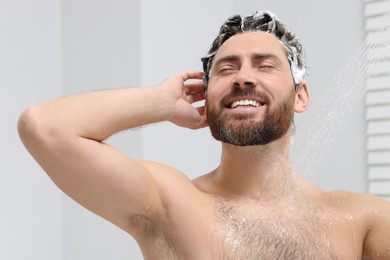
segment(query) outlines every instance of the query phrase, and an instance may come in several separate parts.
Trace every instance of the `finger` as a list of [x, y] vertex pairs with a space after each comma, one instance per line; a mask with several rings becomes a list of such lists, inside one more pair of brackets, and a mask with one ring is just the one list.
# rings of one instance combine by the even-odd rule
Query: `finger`
[[183, 81], [185, 81], [191, 79], [202, 79], [203, 77], [203, 72], [199, 71], [192, 70], [194, 71], [184, 71], [178, 74], [179, 78], [180, 76]]
[[205, 99], [205, 97], [203, 93], [204, 92], [200, 92], [198, 93], [194, 93], [190, 95], [187, 97], [187, 101], [192, 104], [193, 103], [201, 101]]
[[203, 82], [193, 82], [195, 83], [186, 84], [185, 87], [185, 91], [184, 91], [186, 95], [199, 92], [203, 92], [204, 88]]

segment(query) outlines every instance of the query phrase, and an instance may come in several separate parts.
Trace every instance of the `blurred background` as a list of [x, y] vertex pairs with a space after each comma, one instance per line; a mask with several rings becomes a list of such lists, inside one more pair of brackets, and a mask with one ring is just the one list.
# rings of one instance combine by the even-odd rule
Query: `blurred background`
[[[201, 70], [200, 58], [206, 53], [220, 26], [228, 16], [235, 14], [251, 15], [255, 10], [270, 10], [293, 29], [305, 47], [308, 70], [307, 80], [312, 99], [311, 111], [296, 116], [297, 133], [304, 127], [317, 127], [308, 122], [311, 113], [316, 113], [316, 105], [327, 90], [333, 85], [340, 72], [349, 66], [348, 61], [365, 42], [367, 27], [365, 19], [375, 19], [382, 12], [390, 12], [390, 1], [336, 0], [320, 1], [298, 0], [293, 1], [271, 0], [254, 1], [222, 0], [208, 1], [153, 0], [0, 0], [0, 84], [1, 92], [0, 113], [2, 142], [0, 148], [0, 259], [13, 260], [143, 259], [133, 238], [106, 221], [84, 209], [59, 191], [23, 147], [18, 137], [16, 127], [18, 117], [26, 106], [49, 99], [91, 90], [154, 85], [182, 70], [192, 69]], [[390, 125], [389, 99], [383, 99], [383, 95], [389, 97], [389, 74], [380, 74], [380, 83], [372, 83], [373, 92], [382, 91], [382, 102], [359, 100], [348, 115], [342, 119], [343, 124], [334, 141], [328, 144], [327, 153], [304, 176], [325, 190], [342, 189], [362, 193], [370, 192], [384, 197], [388, 196], [390, 167]], [[210, 171], [219, 165], [220, 144], [212, 139], [208, 129], [195, 131], [176, 127], [169, 123], [160, 123], [133, 130], [129, 130], [112, 137], [107, 141], [130, 156], [166, 163], [183, 171], [193, 178]], [[372, 136], [365, 130], [372, 120], [380, 122], [379, 130], [372, 132], [380, 146], [367, 146], [367, 140]], [[370, 118], [372, 107], [382, 109], [379, 118]], [[296, 153], [307, 151], [297, 139]], [[345, 77], [356, 76], [348, 72]], [[304, 167], [304, 161], [298, 168]]]

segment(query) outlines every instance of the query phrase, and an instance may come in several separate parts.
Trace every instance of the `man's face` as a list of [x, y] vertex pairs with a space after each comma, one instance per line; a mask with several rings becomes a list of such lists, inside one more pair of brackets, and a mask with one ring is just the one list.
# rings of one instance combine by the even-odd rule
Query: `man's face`
[[266, 144], [278, 139], [287, 133], [291, 125], [294, 110], [295, 96], [294, 85], [289, 64], [282, 44], [271, 34], [263, 32], [249, 32], [232, 36], [219, 49], [214, 59], [210, 72], [210, 76], [206, 98], [206, 110], [209, 125], [213, 136], [218, 140], [235, 145], [241, 146]]

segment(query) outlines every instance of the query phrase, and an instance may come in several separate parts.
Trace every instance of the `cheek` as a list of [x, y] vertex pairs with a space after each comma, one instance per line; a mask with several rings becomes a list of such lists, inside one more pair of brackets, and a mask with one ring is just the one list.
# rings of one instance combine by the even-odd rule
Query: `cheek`
[[225, 86], [225, 87], [231, 85], [234, 79], [234, 73], [230, 73], [225, 75], [220, 75], [214, 74], [216, 75], [210, 75], [209, 82], [208, 80], [208, 85], [209, 87], [218, 88]]
[[206, 111], [210, 109], [213, 105], [215, 102], [212, 98], [212, 96], [208, 93], [210, 93], [209, 90], [206, 92], [205, 101], [205, 105]]
[[293, 94], [295, 99], [295, 87], [294, 82], [290, 79], [285, 78], [283, 79], [279, 77], [272, 80], [273, 79], [262, 80], [261, 84], [264, 89], [271, 95], [274, 100], [277, 100], [289, 98], [290, 98]]
[[205, 95], [205, 99], [206, 103], [211, 103], [209, 104], [215, 103], [215, 102], [221, 95], [221, 91], [214, 82], [210, 81], [209, 82], [208, 87], [206, 92]]
[[210, 91], [208, 90], [205, 97], [205, 104], [206, 114], [211, 111], [215, 111], [212, 113], [218, 113], [217, 111], [221, 110], [220, 109], [219, 105], [221, 101], [221, 95], [218, 93], [214, 91]]

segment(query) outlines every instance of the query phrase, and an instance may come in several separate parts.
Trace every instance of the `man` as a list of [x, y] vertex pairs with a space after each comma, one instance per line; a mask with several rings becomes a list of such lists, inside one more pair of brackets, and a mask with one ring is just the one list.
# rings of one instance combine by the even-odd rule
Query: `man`
[[[259, 12], [247, 17], [233, 16], [224, 23], [207, 56], [203, 58], [204, 72], [192, 71], [183, 72], [154, 87], [117, 89], [80, 94], [32, 106], [21, 115], [19, 122], [19, 133], [27, 148], [60, 189], [86, 208], [107, 219], [133, 236], [137, 241], [146, 259], [364, 259], [390, 259], [390, 204], [375, 197], [340, 191], [326, 192], [292, 174], [289, 156], [289, 147], [294, 112], [304, 112], [308, 106], [309, 94], [304, 78], [305, 66], [302, 60], [302, 48], [295, 35], [270, 12]], [[130, 158], [102, 141], [113, 134], [126, 129], [162, 121], [170, 121], [181, 127], [196, 129], [209, 125], [213, 136], [222, 142], [221, 164], [214, 170], [194, 180], [190, 180], [182, 173], [166, 165]], [[196, 108], [191, 104], [206, 99], [205, 107]]]

